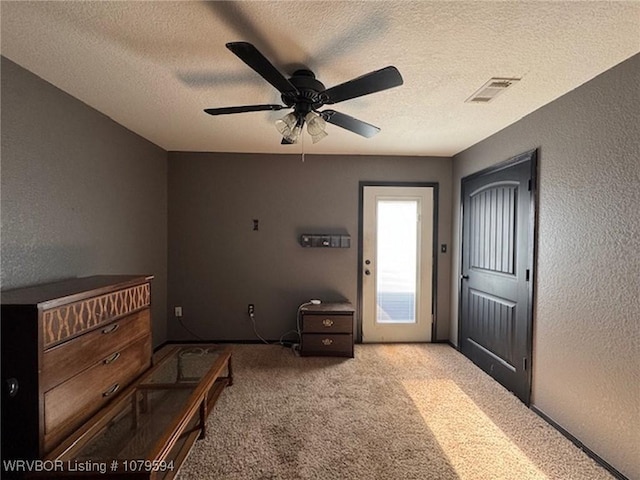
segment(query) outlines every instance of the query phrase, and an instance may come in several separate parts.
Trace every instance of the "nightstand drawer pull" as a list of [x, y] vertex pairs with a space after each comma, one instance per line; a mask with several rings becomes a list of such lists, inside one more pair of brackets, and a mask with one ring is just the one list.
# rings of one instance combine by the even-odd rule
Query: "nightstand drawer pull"
[[104, 397], [108, 397], [115, 393], [119, 390], [120, 386], [118, 383], [116, 383], [108, 390], [101, 395]]
[[326, 338], [322, 340], [322, 344], [325, 346], [329, 346], [333, 344], [333, 340], [329, 338]]
[[106, 365], [111, 363], [117, 360], [120, 356], [121, 355], [120, 352], [116, 352], [102, 361]]
[[323, 320], [322, 323], [324, 327], [329, 327], [333, 326], [334, 322], [334, 321], [328, 318], [327, 318]]

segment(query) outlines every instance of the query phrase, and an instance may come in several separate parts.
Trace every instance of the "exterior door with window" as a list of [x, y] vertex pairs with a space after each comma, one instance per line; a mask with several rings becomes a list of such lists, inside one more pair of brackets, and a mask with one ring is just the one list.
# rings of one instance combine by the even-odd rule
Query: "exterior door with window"
[[434, 187], [416, 187], [364, 186], [363, 191], [363, 243], [361, 264], [362, 268], [362, 326], [363, 342], [425, 342], [431, 340], [432, 325], [433, 219]]

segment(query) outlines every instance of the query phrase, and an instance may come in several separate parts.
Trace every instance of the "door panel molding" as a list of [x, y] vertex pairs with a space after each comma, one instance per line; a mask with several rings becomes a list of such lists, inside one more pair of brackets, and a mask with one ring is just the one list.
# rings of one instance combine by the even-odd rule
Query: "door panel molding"
[[364, 228], [364, 187], [429, 187], [433, 188], [433, 227], [432, 256], [433, 260], [432, 267], [432, 296], [431, 311], [432, 315], [431, 338], [431, 342], [436, 342], [437, 325], [438, 321], [437, 308], [437, 298], [438, 290], [437, 286], [438, 270], [438, 222], [439, 200], [439, 182], [405, 182], [383, 181], [359, 181], [359, 188], [358, 219], [358, 250], [357, 254], [358, 258], [357, 266], [358, 270], [357, 281], [357, 296], [356, 337], [355, 341], [362, 344], [362, 327], [363, 297], [362, 293], [363, 285], [363, 260], [364, 240], [363, 236]]

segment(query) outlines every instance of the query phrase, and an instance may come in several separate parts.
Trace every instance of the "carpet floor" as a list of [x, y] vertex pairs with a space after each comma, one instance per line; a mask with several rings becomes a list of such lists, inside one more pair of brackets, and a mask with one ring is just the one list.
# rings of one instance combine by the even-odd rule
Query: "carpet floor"
[[282, 479], [353, 480], [360, 479], [481, 480], [610, 479], [615, 478], [453, 348], [443, 344], [393, 344], [389, 345], [356, 345], [355, 359], [299, 357], [283, 347], [263, 345], [233, 345], [234, 384], [223, 392], [208, 421], [208, 437], [196, 443], [180, 472], [179, 479]]

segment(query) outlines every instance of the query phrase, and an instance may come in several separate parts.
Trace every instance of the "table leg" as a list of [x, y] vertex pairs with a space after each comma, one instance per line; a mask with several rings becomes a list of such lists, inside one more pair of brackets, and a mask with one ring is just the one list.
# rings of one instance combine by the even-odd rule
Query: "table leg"
[[228, 386], [232, 386], [233, 384], [232, 362], [232, 357], [230, 356], [227, 363], [228, 372], [228, 376], [229, 380]]
[[132, 428], [134, 430], [138, 428], [139, 424], [139, 393], [137, 390], [133, 393], [132, 398], [132, 413], [133, 417]]
[[183, 372], [182, 357], [179, 352], [177, 360], [177, 372], [176, 383], [180, 383], [183, 379]]
[[207, 413], [208, 395], [205, 395], [200, 405], [200, 423], [201, 431], [199, 439], [204, 439], [206, 436], [206, 429]]
[[149, 411], [149, 391], [145, 390], [143, 393], [143, 412], [146, 413]]

